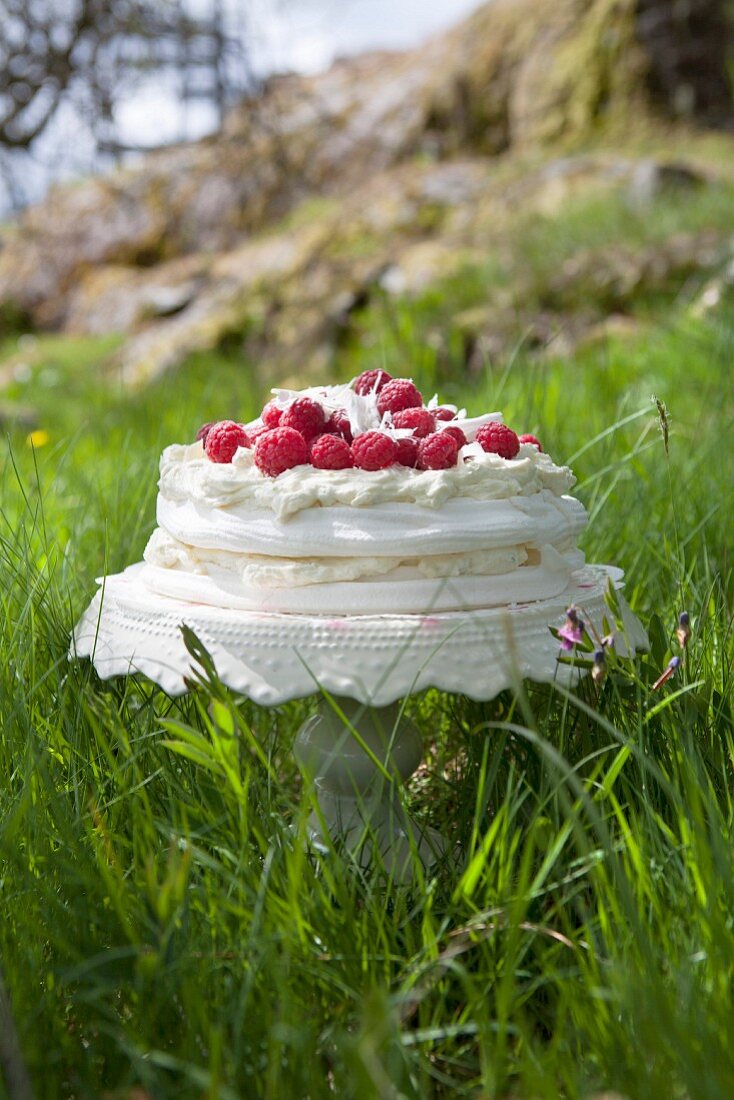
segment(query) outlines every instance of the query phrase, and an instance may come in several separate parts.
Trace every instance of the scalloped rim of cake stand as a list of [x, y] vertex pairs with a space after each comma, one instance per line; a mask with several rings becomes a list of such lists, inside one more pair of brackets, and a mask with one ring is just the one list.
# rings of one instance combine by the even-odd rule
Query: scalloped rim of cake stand
[[[604, 616], [609, 614], [605, 599], [609, 583], [619, 590], [623, 573], [613, 566], [587, 565], [573, 574], [566, 590], [551, 599], [471, 611], [397, 615], [323, 616], [227, 610], [157, 595], [145, 586], [145, 563], [137, 563], [119, 574], [108, 576], [74, 630], [70, 656], [90, 659], [102, 679], [141, 672], [171, 695], [183, 694], [194, 664], [182, 641], [181, 624], [187, 624], [211, 654], [222, 682], [261, 705], [275, 705], [324, 690], [374, 706], [383, 706], [405, 696], [432, 687], [484, 700], [524, 679], [571, 684], [578, 680], [578, 668], [558, 662], [559, 646], [548, 628], [563, 623], [566, 608], [573, 603], [600, 636], [605, 633]], [[628, 650], [646, 647], [644, 629], [619, 595]]]

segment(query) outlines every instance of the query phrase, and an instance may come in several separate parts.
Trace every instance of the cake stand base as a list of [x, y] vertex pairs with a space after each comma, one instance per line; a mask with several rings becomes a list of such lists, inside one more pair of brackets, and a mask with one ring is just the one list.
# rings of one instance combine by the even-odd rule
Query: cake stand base
[[323, 698], [316, 713], [302, 725], [293, 749], [303, 772], [312, 785], [317, 805], [307, 824], [309, 841], [314, 851], [323, 854], [334, 848], [348, 856], [360, 869], [382, 872], [387, 880], [404, 885], [412, 883], [419, 867], [427, 870], [445, 854], [446, 844], [436, 831], [413, 822], [402, 804], [400, 787], [419, 766], [423, 748], [420, 735], [398, 705], [373, 708], [344, 697]]
[[[107, 578], [75, 628], [70, 655], [90, 658], [101, 678], [142, 673], [172, 695], [185, 693], [193, 664], [182, 638], [181, 624], [189, 626], [210, 653], [223, 683], [265, 707], [323, 691], [379, 707], [432, 687], [485, 701], [525, 679], [574, 685], [580, 671], [558, 661], [560, 646], [548, 627], [563, 625], [566, 608], [573, 603], [597, 638], [608, 632], [607, 590], [621, 587], [622, 571], [609, 566], [588, 565], [572, 574], [566, 589], [554, 598], [470, 611], [398, 615], [324, 616], [229, 610], [159, 595], [147, 586], [148, 567], [141, 562]], [[624, 629], [616, 644], [619, 653], [647, 646], [645, 632], [617, 590]]]

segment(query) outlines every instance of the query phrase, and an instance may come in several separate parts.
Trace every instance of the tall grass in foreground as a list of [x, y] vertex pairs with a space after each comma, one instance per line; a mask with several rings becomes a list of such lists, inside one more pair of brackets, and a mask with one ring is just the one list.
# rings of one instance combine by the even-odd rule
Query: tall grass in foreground
[[[732, 657], [732, 582], [725, 519], [732, 506], [731, 461], [723, 452], [734, 408], [720, 381], [732, 351], [732, 331], [701, 326], [659, 329], [631, 348], [609, 346], [576, 363], [533, 366], [519, 359], [501, 378], [488, 372], [474, 392], [456, 382], [455, 395], [472, 410], [503, 406], [511, 423], [541, 434], [554, 456], [572, 456], [592, 520], [586, 544], [590, 557], [626, 567], [629, 597], [650, 629], [651, 652], [612, 670], [601, 690], [585, 680], [575, 693], [527, 684], [486, 704], [428, 691], [407, 704], [428, 745], [428, 761], [406, 793], [414, 815], [445, 833], [452, 858], [412, 889], [390, 888], [334, 855], [314, 863], [306, 854], [303, 835], [312, 797], [303, 787], [289, 747], [312, 702], [262, 710], [213, 684], [174, 702], [140, 679], [101, 683], [88, 667], [67, 661], [69, 628], [93, 591], [93, 577], [138, 558], [152, 524], [157, 451], [213, 415], [247, 415], [261, 400], [226, 363], [212, 363], [208, 386], [193, 367], [178, 376], [175, 409], [162, 386], [143, 399], [89, 392], [92, 413], [81, 424], [61, 385], [49, 408], [51, 443], [35, 456], [18, 437], [4, 459], [0, 524], [0, 799], [0, 958], [25, 1060], [39, 1097], [77, 1096], [226, 1097], [587, 1097], [608, 1088], [632, 1098], [722, 1098], [734, 1096], [734, 934]], [[656, 694], [649, 688], [676, 648], [673, 629], [684, 606], [691, 613], [693, 632], [682, 671]], [[172, 721], [194, 727], [206, 743], [196, 764], [168, 747]], [[670, 456], [666, 456], [649, 394], [654, 390], [671, 410]]]

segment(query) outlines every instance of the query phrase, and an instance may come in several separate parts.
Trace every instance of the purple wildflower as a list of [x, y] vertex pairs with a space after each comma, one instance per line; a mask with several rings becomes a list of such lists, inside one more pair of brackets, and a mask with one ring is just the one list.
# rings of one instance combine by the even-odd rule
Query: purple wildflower
[[594, 655], [594, 660], [591, 672], [593, 682], [598, 686], [602, 686], [607, 674], [607, 667], [605, 650], [603, 648], [596, 651]]
[[680, 613], [678, 627], [676, 631], [676, 635], [680, 646], [684, 650], [691, 635], [690, 619], [687, 612], [684, 611]]
[[561, 646], [564, 651], [570, 651], [577, 644], [582, 642], [585, 629], [585, 625], [578, 615], [576, 609], [572, 606], [566, 610], [566, 620], [563, 625], [558, 631], [558, 636], [561, 642]]
[[675, 656], [670, 659], [665, 670], [652, 686], [652, 691], [656, 690], [669, 680], [674, 674], [681, 664], [681, 659], [679, 656]]

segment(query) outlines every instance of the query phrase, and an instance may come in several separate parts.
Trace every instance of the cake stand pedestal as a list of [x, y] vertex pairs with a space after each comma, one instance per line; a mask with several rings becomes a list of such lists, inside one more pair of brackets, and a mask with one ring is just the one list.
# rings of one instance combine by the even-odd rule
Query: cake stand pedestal
[[[363, 865], [379, 851], [388, 874], [405, 882], [416, 851], [427, 867], [444, 851], [439, 837], [411, 823], [400, 802], [399, 784], [416, 770], [423, 752], [419, 737], [395, 702], [431, 686], [484, 701], [526, 679], [573, 685], [581, 674], [573, 665], [558, 663], [559, 647], [549, 628], [563, 624], [566, 608], [572, 603], [598, 638], [608, 633], [611, 617], [606, 600], [608, 589], [621, 587], [621, 571], [609, 566], [586, 566], [573, 574], [566, 590], [551, 599], [471, 611], [413, 615], [315, 616], [230, 610], [160, 595], [146, 584], [146, 564], [140, 563], [102, 581], [101, 588], [74, 631], [71, 655], [90, 658], [102, 678], [141, 672], [173, 696], [185, 693], [193, 663], [180, 629], [186, 623], [211, 655], [220, 678], [227, 686], [265, 707], [319, 692], [322, 697], [316, 712], [300, 730], [295, 750], [304, 772], [312, 778], [319, 809], [308, 824], [314, 847], [324, 849], [326, 833]], [[616, 596], [623, 628], [615, 643], [619, 654], [645, 648], [648, 639], [619, 592]]]
[[436, 831], [426, 827], [420, 829], [406, 812], [401, 799], [400, 787], [419, 766], [423, 751], [422, 740], [416, 728], [397, 704], [378, 708], [368, 707], [351, 699], [330, 697], [321, 701], [316, 711], [301, 727], [293, 749], [304, 774], [312, 781], [318, 805], [308, 821], [309, 840], [315, 850], [323, 853], [329, 850], [329, 839], [362, 868], [379, 866], [392, 881], [407, 882], [412, 879], [416, 855], [424, 867], [429, 867], [445, 853], [445, 843]]

